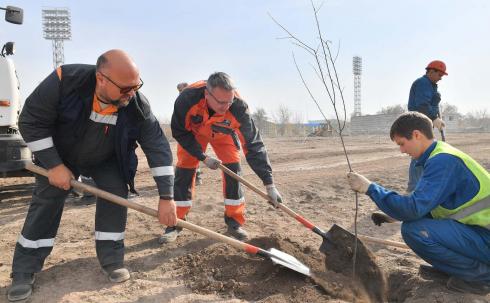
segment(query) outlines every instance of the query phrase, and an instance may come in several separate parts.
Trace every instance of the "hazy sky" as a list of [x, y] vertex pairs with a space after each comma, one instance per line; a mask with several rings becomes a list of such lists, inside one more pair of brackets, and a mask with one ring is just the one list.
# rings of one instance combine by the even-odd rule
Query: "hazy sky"
[[[24, 98], [28, 96], [36, 85], [53, 70], [51, 42], [42, 38], [41, 11], [43, 7], [67, 7], [71, 10], [72, 24], [72, 41], [65, 41], [65, 63], [94, 63], [101, 53], [112, 48], [120, 48], [129, 52], [139, 66], [144, 84], [142, 91], [150, 100], [154, 113], [161, 118], [170, 118], [177, 92], [176, 84], [183, 81], [192, 82], [207, 78], [213, 71], [225, 71], [233, 77], [241, 93], [253, 110], [262, 106], [271, 116], [282, 103], [303, 119], [319, 119], [320, 115], [304, 88], [295, 69], [291, 55], [293, 50], [303, 70], [308, 74], [313, 88], [318, 84], [309, 64], [314, 62], [300, 49], [283, 39], [284, 34], [266, 13], [271, 14], [291, 31], [311, 45], [316, 45], [313, 17], [309, 1], [298, 0], [144, 1], [33, 1], [1, 0], [0, 6], [12, 5], [24, 8], [24, 25], [15, 25], [0, 21], [0, 42], [15, 41], [17, 50], [15, 60]], [[348, 115], [353, 111], [353, 90], [352, 57], [357, 54], [363, 58], [362, 91], [362, 114], [373, 114], [381, 108], [391, 105], [407, 103], [409, 90], [413, 81], [422, 75], [428, 62], [434, 59], [446, 61], [449, 75], [439, 83], [442, 101], [455, 105], [464, 113], [490, 107], [486, 75], [490, 69], [490, 0], [418, 0], [404, 1], [382, 0], [326, 0], [320, 12], [320, 21], [324, 35], [340, 48], [337, 66], [343, 86]], [[331, 116], [333, 112], [329, 101], [323, 96], [318, 96], [326, 113]]]

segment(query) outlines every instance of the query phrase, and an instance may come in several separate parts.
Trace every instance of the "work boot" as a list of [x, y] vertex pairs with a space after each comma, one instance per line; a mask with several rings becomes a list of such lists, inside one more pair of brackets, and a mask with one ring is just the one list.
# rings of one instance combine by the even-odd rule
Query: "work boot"
[[128, 270], [120, 265], [118, 266], [108, 266], [103, 268], [104, 273], [108, 276], [109, 280], [114, 283], [120, 283], [126, 281], [130, 279], [130, 274]]
[[33, 273], [23, 273], [15, 272], [11, 274], [12, 279], [12, 283], [10, 288], [8, 291], [8, 301], [13, 302], [27, 299], [32, 293], [33, 283], [34, 285], [35, 278]]
[[453, 276], [448, 279], [448, 280], [446, 285], [448, 289], [464, 293], [469, 293], [481, 295], [485, 295], [490, 293], [490, 282], [466, 281]]
[[164, 234], [158, 240], [160, 244], [164, 244], [174, 242], [177, 238], [178, 234], [183, 230], [181, 228], [174, 226], [172, 227], [167, 227], [165, 230]]
[[423, 278], [427, 280], [440, 279], [446, 279], [450, 276], [448, 274], [433, 267], [433, 266], [423, 264], [419, 266], [419, 275]]
[[248, 238], [248, 233], [240, 226], [236, 226], [228, 225], [228, 228], [226, 233], [238, 240], [243, 241], [247, 241], [249, 237]]

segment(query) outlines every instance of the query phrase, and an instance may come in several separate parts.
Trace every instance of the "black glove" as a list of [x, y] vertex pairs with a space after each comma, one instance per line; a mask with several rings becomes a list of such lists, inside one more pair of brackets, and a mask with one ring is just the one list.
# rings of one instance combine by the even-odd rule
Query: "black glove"
[[385, 214], [377, 212], [373, 212], [375, 213], [372, 213], [371, 218], [374, 224], [378, 226], [380, 226], [384, 223], [393, 223], [398, 221], [394, 219]]

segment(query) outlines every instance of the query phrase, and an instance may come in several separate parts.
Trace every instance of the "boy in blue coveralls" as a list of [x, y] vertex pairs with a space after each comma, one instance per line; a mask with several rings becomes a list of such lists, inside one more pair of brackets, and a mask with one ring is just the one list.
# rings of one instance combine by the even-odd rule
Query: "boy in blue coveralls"
[[446, 143], [434, 140], [433, 125], [429, 117], [417, 112], [407, 112], [398, 117], [391, 127], [390, 137], [400, 147], [400, 151], [409, 155], [417, 161], [419, 165], [423, 165], [424, 171], [413, 192], [407, 195], [401, 195], [370, 181], [363, 176], [354, 172], [348, 173], [347, 177], [350, 187], [355, 191], [368, 195], [384, 213], [402, 222], [401, 231], [404, 241], [415, 253], [431, 265], [433, 269], [448, 274], [447, 288], [454, 290], [485, 295], [490, 292], [490, 175], [485, 169], [469, 156]]

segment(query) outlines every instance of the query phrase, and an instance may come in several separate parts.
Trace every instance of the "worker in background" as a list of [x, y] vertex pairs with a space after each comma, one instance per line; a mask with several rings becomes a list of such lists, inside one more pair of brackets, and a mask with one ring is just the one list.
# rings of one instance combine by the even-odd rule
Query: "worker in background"
[[[199, 166], [196, 170], [195, 185], [201, 185], [202, 183], [202, 172], [200, 167]], [[177, 89], [179, 93], [180, 94], [187, 86], [188, 88], [188, 83], [186, 82], [182, 82], [177, 85]]]
[[[194, 176], [200, 160], [209, 168], [216, 170], [221, 162], [228, 168], [237, 174], [241, 173], [239, 149], [243, 149], [248, 164], [261, 179], [266, 188], [267, 192], [276, 205], [281, 202], [281, 197], [273, 182], [272, 170], [266, 149], [258, 131], [251, 117], [248, 106], [238, 94], [231, 79], [226, 73], [216, 72], [209, 76], [208, 81], [200, 81], [190, 85], [179, 95], [176, 101], [171, 122], [172, 135], [178, 141], [174, 192], [178, 218], [184, 219], [192, 206], [194, 189]], [[223, 173], [223, 190], [225, 209], [224, 218], [228, 228], [226, 233], [240, 240], [246, 240], [249, 236], [242, 227], [245, 222], [245, 201], [240, 184], [234, 179]], [[168, 227], [160, 240], [164, 243], [171, 242], [176, 239], [180, 229], [173, 227]], [[217, 158], [206, 154], [208, 143], [212, 146]]]
[[[447, 75], [445, 63], [439, 60], [434, 60], [427, 65], [425, 75], [414, 81], [411, 87], [409, 96], [408, 107], [408, 111], [416, 111], [424, 114], [432, 120], [433, 126], [442, 132], [445, 126], [445, 122], [441, 118], [441, 114], [439, 110], [439, 104], [441, 100], [441, 96], [438, 90], [437, 83], [441, 80], [443, 76]], [[407, 192], [413, 191], [416, 185], [418, 180], [422, 174], [422, 166], [416, 166], [414, 160], [412, 160], [409, 169], [409, 179], [407, 187]]]
[[398, 117], [391, 127], [390, 137], [400, 147], [400, 151], [409, 155], [424, 168], [423, 173], [413, 192], [406, 195], [402, 195], [381, 186], [354, 172], [348, 173], [348, 181], [351, 188], [360, 193], [367, 194], [385, 214], [402, 222], [401, 231], [404, 241], [415, 253], [431, 265], [433, 270], [449, 275], [447, 287], [453, 290], [484, 295], [490, 292], [490, 174], [484, 168], [468, 155], [444, 142], [434, 140], [432, 121], [426, 116], [417, 112], [407, 112]]
[[[20, 132], [35, 157], [35, 163], [48, 170], [48, 178], [37, 176], [32, 198], [24, 225], [15, 247], [12, 268], [12, 285], [7, 293], [9, 301], [23, 300], [31, 295], [35, 274], [41, 271], [45, 260], [52, 250], [63, 210], [64, 201], [70, 190], [70, 181], [81, 174], [93, 178], [98, 188], [124, 198], [128, 196], [128, 189], [135, 193], [134, 180], [137, 166], [136, 149], [137, 141], [145, 153], [159, 192], [158, 217], [161, 223], [170, 226], [176, 225], [176, 208], [173, 198], [173, 183], [174, 177], [170, 147], [145, 97], [139, 90], [143, 85], [137, 66], [127, 53], [121, 50], [110, 50], [100, 56], [96, 65], [74, 64], [61, 66], [43, 80], [27, 99], [20, 115], [19, 122]], [[131, 277], [124, 265], [124, 239], [128, 209], [98, 197], [95, 214], [95, 242], [97, 257], [102, 268], [111, 282], [123, 282]]]
[[177, 84], [177, 89], [179, 93], [180, 94], [188, 85], [188, 83], [186, 82], [182, 82]]

